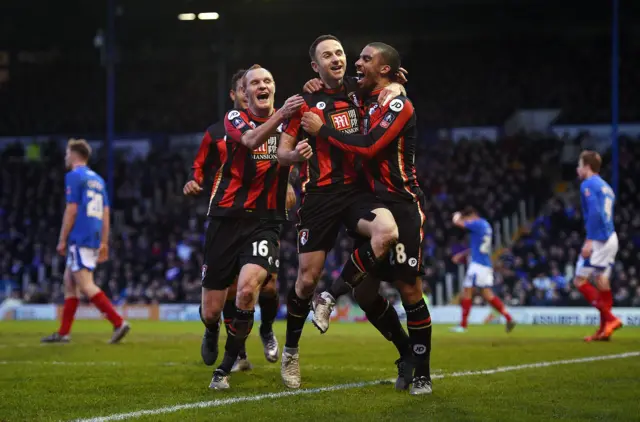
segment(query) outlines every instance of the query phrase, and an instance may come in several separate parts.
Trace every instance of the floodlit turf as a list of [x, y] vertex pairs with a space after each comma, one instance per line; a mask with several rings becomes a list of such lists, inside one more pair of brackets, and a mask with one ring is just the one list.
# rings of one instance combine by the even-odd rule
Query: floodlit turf
[[[371, 385], [334, 391], [311, 391], [284, 397], [271, 397], [237, 404], [233, 401], [208, 403], [209, 407], [193, 408], [139, 417], [145, 421], [277, 421], [394, 421], [417, 420], [457, 421], [543, 421], [553, 419], [572, 421], [598, 420], [607, 421], [639, 420], [638, 393], [640, 389], [640, 356], [530, 368], [497, 373], [453, 376], [458, 371], [475, 371], [515, 365], [609, 355], [640, 351], [640, 329], [625, 328], [617, 332], [611, 342], [584, 344], [581, 336], [591, 333], [592, 327], [518, 326], [512, 334], [506, 335], [502, 326], [474, 326], [465, 334], [449, 333], [446, 326], [435, 326], [432, 357], [433, 373], [444, 377], [434, 380], [434, 395], [417, 397], [394, 391], [392, 385]], [[290, 391], [280, 384], [279, 365], [266, 363], [257, 333], [252, 334], [248, 342], [249, 356], [255, 367], [252, 373], [232, 375], [230, 392], [220, 392], [208, 390], [211, 370], [200, 363], [199, 351], [201, 331], [200, 323], [133, 322], [133, 329], [122, 345], [107, 345], [111, 327], [105, 322], [78, 321], [74, 324], [73, 343], [62, 345], [39, 345], [39, 338], [56, 330], [56, 322], [0, 322], [0, 421], [71, 420], [158, 409], [178, 405]], [[367, 324], [334, 324], [324, 336], [308, 323], [301, 342], [302, 390], [346, 384], [395, 378], [395, 349]], [[275, 330], [282, 347], [285, 325], [279, 322]]]

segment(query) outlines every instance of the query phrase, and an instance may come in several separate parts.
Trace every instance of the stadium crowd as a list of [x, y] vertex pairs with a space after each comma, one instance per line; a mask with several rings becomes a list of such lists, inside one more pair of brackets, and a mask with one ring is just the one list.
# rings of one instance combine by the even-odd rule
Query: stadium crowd
[[[586, 305], [584, 298], [572, 283], [575, 264], [584, 240], [584, 226], [577, 184], [573, 184], [573, 188], [556, 195], [546, 203], [542, 212], [513, 246], [502, 254], [496, 267], [496, 289], [509, 305], [559, 306]], [[619, 185], [620, 191], [616, 204], [614, 220], [620, 244], [615, 266], [612, 272], [612, 291], [616, 306], [640, 306], [640, 251], [640, 218], [635, 211], [640, 205], [640, 197], [637, 184], [640, 174], [640, 142], [631, 142], [627, 139], [621, 143]], [[603, 168], [602, 176], [607, 180], [611, 180], [611, 167]]]
[[[96, 271], [96, 281], [114, 301], [119, 303], [198, 302], [200, 297], [200, 273], [207, 194], [196, 200], [182, 197], [181, 189], [186, 180], [192, 156], [152, 150], [146, 159], [131, 160], [125, 154], [118, 156], [115, 171], [111, 260]], [[421, 183], [428, 198], [426, 242], [424, 256], [427, 262], [426, 278], [432, 290], [448, 273], [457, 273], [449, 257], [465, 245], [465, 234], [450, 223], [451, 213], [469, 203], [475, 204], [489, 220], [493, 220], [514, 212], [521, 198], [541, 205], [550, 195], [551, 176], [557, 163], [560, 142], [550, 139], [533, 139], [511, 138], [496, 143], [464, 141], [457, 143], [445, 140], [431, 144], [425, 143], [418, 156]], [[53, 144], [43, 147], [42, 162], [25, 160], [25, 151], [17, 145], [3, 151], [0, 179], [0, 284], [11, 287], [12, 293], [30, 302], [62, 302], [61, 278], [65, 260], [54, 253], [64, 202], [64, 173], [62, 151]], [[283, 296], [295, 280], [297, 272], [294, 222], [285, 231], [281, 247], [280, 291]], [[351, 240], [344, 234], [329, 255], [320, 288], [336, 278], [351, 249]], [[105, 157], [98, 153], [92, 166], [105, 175]]]

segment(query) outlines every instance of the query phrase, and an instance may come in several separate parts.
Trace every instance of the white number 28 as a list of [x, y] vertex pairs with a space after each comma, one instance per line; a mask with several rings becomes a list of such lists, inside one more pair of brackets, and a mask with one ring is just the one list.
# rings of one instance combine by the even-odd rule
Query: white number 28
[[89, 199], [86, 212], [88, 217], [91, 217], [101, 219], [103, 218], [103, 198], [102, 194], [92, 190], [87, 190], [87, 196]]

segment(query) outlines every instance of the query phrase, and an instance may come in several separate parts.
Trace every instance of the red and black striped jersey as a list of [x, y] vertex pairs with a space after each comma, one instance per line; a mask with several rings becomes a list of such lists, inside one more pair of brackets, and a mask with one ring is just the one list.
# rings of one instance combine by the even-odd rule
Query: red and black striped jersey
[[308, 135], [301, 127], [301, 118], [304, 113], [309, 111], [318, 115], [326, 125], [341, 133], [348, 134], [359, 133], [360, 127], [360, 111], [354, 102], [355, 94], [347, 92], [348, 88], [343, 84], [340, 88], [333, 90], [324, 90], [311, 94], [302, 94], [306, 103], [285, 125], [285, 132], [299, 140], [306, 138], [314, 153], [310, 160], [302, 162], [300, 166], [300, 176], [303, 193], [315, 193], [326, 192], [328, 187], [332, 193], [337, 189], [356, 182], [358, 178], [357, 167], [358, 162], [355, 154], [344, 151], [332, 145], [324, 137]]
[[341, 149], [361, 155], [368, 159], [365, 166], [368, 182], [376, 194], [384, 201], [395, 201], [403, 199], [417, 201], [422, 192], [417, 180], [415, 160], [417, 138], [416, 115], [413, 105], [409, 99], [403, 96], [396, 97], [385, 107], [378, 106], [377, 99], [379, 92], [375, 92], [364, 102], [363, 125], [363, 134], [349, 135], [336, 130], [327, 125], [322, 126], [319, 135]]
[[225, 116], [224, 123], [226, 134], [227, 159], [215, 175], [209, 207], [208, 216], [222, 216], [238, 218], [252, 218], [276, 221], [284, 221], [288, 219], [288, 213], [286, 207], [286, 196], [290, 166], [281, 166], [277, 160], [277, 150], [281, 129], [273, 133], [265, 143], [252, 150], [241, 144], [240, 139], [245, 132], [257, 127], [268, 120], [254, 115], [248, 110], [231, 110]]
[[208, 127], [203, 137], [199, 149], [193, 162], [189, 179], [195, 181], [204, 189], [210, 189], [212, 186], [212, 176], [221, 168], [227, 157], [226, 135], [225, 137], [224, 121], [221, 121]]

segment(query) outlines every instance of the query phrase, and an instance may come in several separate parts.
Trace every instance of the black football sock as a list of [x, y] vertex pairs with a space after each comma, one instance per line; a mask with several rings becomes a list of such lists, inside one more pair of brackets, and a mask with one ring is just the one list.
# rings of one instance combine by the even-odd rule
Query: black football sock
[[311, 297], [306, 299], [298, 297], [295, 291], [295, 286], [293, 286], [290, 291], [287, 300], [287, 323], [285, 347], [290, 348], [297, 348], [299, 344], [300, 339], [305, 322], [310, 311]]
[[[328, 291], [336, 300], [342, 295], [348, 292], [342, 283], [343, 282], [353, 289], [365, 279], [367, 273], [373, 273], [378, 266], [379, 262], [374, 253], [370, 242], [366, 242], [354, 251], [346, 262], [338, 279], [330, 287]], [[337, 281], [342, 279], [342, 282]]]
[[[228, 338], [230, 335], [230, 329], [232, 322], [235, 318], [236, 310], [235, 299], [227, 300], [223, 308], [223, 319], [226, 331]], [[247, 359], [246, 348], [246, 343], [244, 343], [238, 353], [238, 357], [241, 359]]]
[[358, 303], [362, 308], [371, 324], [388, 340], [392, 342], [397, 349], [401, 357], [409, 356], [411, 351], [409, 337], [402, 326], [395, 308], [384, 298], [378, 293], [372, 303], [364, 304]]
[[431, 317], [425, 301], [421, 298], [417, 303], [409, 305], [403, 303], [407, 316], [407, 325], [411, 348], [412, 349], [415, 368], [414, 376], [425, 376], [430, 378], [430, 358], [432, 334], [432, 330]]
[[259, 331], [261, 336], [265, 336], [273, 332], [273, 324], [278, 312], [279, 306], [279, 298], [277, 294], [273, 296], [269, 295], [260, 295], [258, 301], [261, 311], [261, 323]]
[[254, 310], [242, 310], [236, 308], [235, 318], [233, 320], [229, 328], [229, 335], [225, 347], [225, 354], [222, 363], [218, 368], [228, 374], [231, 370], [245, 343], [248, 336], [252, 329], [254, 321]]

